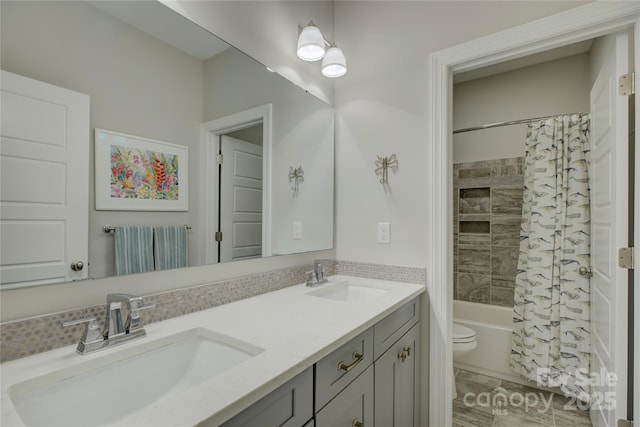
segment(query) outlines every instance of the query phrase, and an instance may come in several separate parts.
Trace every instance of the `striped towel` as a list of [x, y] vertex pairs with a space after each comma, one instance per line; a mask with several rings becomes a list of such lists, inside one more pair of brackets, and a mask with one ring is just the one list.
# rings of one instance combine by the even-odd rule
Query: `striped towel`
[[152, 226], [132, 225], [125, 226], [114, 226], [114, 232], [115, 254], [115, 263], [116, 275], [124, 275], [145, 272], [154, 270], [153, 247], [153, 230]]
[[171, 226], [154, 226], [154, 248], [155, 270], [161, 270], [178, 268], [187, 266], [187, 230], [185, 225], [173, 225]]

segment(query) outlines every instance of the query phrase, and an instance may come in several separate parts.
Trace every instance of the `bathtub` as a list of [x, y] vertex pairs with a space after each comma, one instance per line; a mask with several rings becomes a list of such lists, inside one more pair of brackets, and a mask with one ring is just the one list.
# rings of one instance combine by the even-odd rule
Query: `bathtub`
[[530, 386], [537, 387], [535, 383], [521, 379], [516, 373], [509, 368], [509, 362], [511, 351], [512, 329], [513, 308], [453, 300], [453, 317], [454, 321], [472, 329], [476, 332], [477, 348], [459, 357], [454, 362], [454, 367], [501, 379], [510, 381]]

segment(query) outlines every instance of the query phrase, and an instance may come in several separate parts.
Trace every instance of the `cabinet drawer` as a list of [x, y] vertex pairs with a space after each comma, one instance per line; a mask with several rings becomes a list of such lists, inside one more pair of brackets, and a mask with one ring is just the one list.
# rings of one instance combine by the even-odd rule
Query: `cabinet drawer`
[[374, 357], [376, 360], [413, 326], [420, 320], [420, 305], [419, 296], [377, 323], [374, 327]]
[[333, 397], [350, 383], [368, 367], [373, 361], [373, 329], [371, 328], [366, 331], [339, 348], [316, 364], [316, 410], [324, 407]]
[[300, 427], [313, 417], [312, 397], [313, 393], [313, 372], [310, 368], [291, 380], [222, 425], [224, 427], [274, 427], [278, 426], [289, 427]]
[[355, 421], [363, 423], [365, 427], [373, 426], [373, 366], [371, 366], [343, 390], [320, 411], [316, 415], [316, 427], [348, 427], [355, 425]]

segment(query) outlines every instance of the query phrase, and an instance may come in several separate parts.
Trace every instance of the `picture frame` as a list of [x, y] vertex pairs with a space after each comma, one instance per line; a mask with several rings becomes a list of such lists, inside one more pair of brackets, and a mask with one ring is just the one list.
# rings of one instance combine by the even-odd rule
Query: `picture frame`
[[94, 133], [95, 139], [95, 184], [96, 210], [157, 211], [188, 211], [188, 147], [142, 137], [96, 128]]

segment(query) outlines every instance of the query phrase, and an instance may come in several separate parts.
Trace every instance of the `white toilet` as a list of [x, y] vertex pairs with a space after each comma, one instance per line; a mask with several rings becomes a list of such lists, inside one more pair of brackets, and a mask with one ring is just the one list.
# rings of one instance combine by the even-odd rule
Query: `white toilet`
[[[472, 329], [455, 322], [454, 321], [452, 330], [453, 352], [453, 360], [455, 361], [460, 356], [476, 348], [477, 347], [476, 332]], [[452, 399], [456, 399], [457, 395], [455, 380], [455, 374], [452, 375], [453, 383], [453, 388]]]

